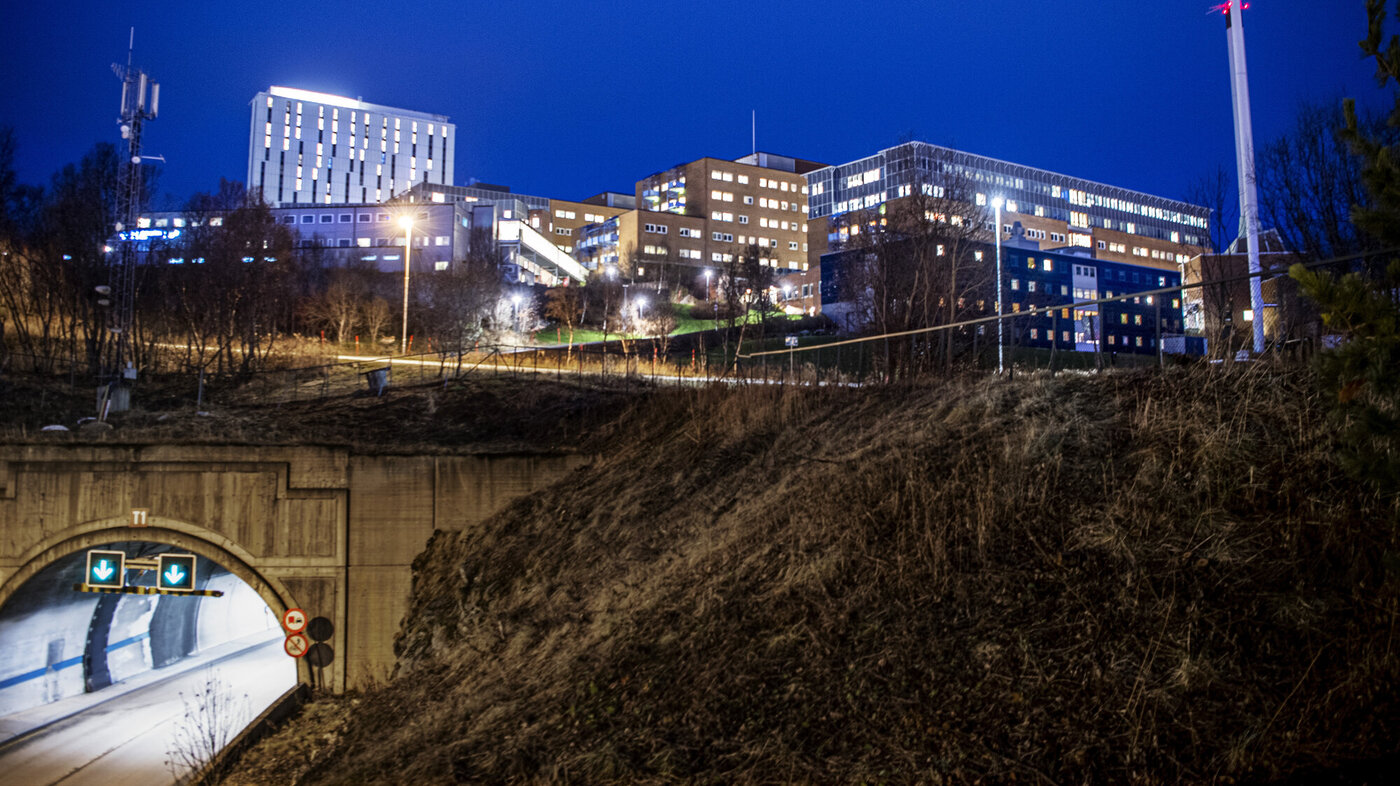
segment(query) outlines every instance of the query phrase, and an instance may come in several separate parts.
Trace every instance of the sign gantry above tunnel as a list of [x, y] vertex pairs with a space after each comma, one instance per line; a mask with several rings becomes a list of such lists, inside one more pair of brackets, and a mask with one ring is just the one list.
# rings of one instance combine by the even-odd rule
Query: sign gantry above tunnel
[[[185, 553], [166, 553], [157, 555], [155, 559], [129, 558], [123, 551], [95, 549], [87, 551], [84, 581], [73, 586], [76, 591], [105, 593], [195, 595], [221, 598], [222, 590], [196, 590], [197, 566], [197, 555]], [[126, 584], [126, 570], [156, 570], [156, 586], [131, 586]]]

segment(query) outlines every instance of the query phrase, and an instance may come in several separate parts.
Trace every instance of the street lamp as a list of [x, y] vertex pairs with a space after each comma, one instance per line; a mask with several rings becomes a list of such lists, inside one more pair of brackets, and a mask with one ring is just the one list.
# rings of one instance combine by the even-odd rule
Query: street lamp
[[410, 266], [411, 242], [413, 219], [410, 215], [404, 215], [399, 218], [398, 223], [405, 231], [405, 247], [403, 263], [403, 289], [401, 354], [407, 354], [408, 338], [408, 332], [407, 328]]
[[518, 294], [513, 294], [511, 299], [513, 304], [512, 317], [512, 329], [518, 332], [519, 328], [518, 317], [519, 308], [521, 301], [521, 295], [517, 293]]
[[997, 351], [998, 363], [997, 368], [998, 374], [1003, 373], [1004, 368], [1003, 353], [1004, 335], [1002, 315], [1003, 311], [1002, 288], [1001, 218], [1001, 211], [1003, 204], [1003, 198], [998, 196], [993, 198], [992, 202], [994, 210], [995, 273], [997, 325]]

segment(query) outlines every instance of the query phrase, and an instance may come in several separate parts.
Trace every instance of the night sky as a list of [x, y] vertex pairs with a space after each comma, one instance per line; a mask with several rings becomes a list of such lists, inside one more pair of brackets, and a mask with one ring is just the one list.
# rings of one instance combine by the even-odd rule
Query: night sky
[[[576, 200], [607, 189], [631, 192], [636, 179], [701, 155], [734, 158], [750, 152], [750, 110], [757, 110], [758, 149], [838, 164], [912, 138], [1169, 197], [1182, 197], [1190, 182], [1221, 164], [1234, 169], [1224, 17], [1207, 11], [1216, 0], [924, 0], [920, 2], [536, 2], [78, 2], [16, 3], [5, 13], [3, 123], [17, 128], [19, 179], [39, 184], [101, 140], [116, 142], [120, 85], [109, 64], [125, 61], [129, 27], [136, 27], [135, 61], [162, 84], [161, 117], [147, 127], [145, 153], [165, 155], [157, 207], [178, 207], [190, 194], [245, 175], [251, 97], [274, 84], [358, 97], [368, 102], [449, 115], [457, 127], [455, 180], [507, 184], [518, 192]], [[1260, 146], [1289, 128], [1300, 100], [1335, 101], [1348, 94], [1375, 108], [1388, 106], [1356, 44], [1365, 32], [1364, 0], [1252, 0], [1245, 25], [1256, 139]]]

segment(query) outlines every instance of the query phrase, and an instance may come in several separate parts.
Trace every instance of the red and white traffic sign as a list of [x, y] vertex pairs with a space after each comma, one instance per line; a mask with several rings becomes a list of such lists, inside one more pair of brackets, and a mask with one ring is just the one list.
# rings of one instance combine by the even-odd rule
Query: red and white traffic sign
[[299, 633], [295, 633], [286, 637], [284, 644], [284, 651], [290, 656], [296, 658], [302, 658], [310, 647], [310, 642], [305, 636]]
[[305, 628], [307, 624], [307, 618], [305, 612], [299, 608], [290, 608], [282, 615], [282, 623], [286, 631], [290, 634], [297, 634], [302, 632]]

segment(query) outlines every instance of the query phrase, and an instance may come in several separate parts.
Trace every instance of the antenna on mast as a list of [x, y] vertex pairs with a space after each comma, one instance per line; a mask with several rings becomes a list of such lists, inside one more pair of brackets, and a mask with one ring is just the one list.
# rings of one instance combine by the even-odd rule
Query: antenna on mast
[[756, 155], [756, 109], [751, 110], [751, 152]]
[[107, 411], [124, 411], [130, 406], [130, 384], [136, 377], [134, 346], [131, 335], [134, 318], [134, 300], [136, 257], [136, 227], [142, 199], [141, 140], [144, 121], [156, 119], [158, 113], [159, 85], [151, 81], [144, 70], [132, 66], [134, 47], [134, 27], [130, 29], [127, 65], [113, 64], [111, 69], [122, 82], [122, 96], [118, 122], [122, 139], [127, 142], [127, 156], [121, 167], [116, 209], [117, 220], [114, 226], [119, 250], [118, 260], [108, 269], [113, 306], [109, 330], [113, 338], [108, 366]]

